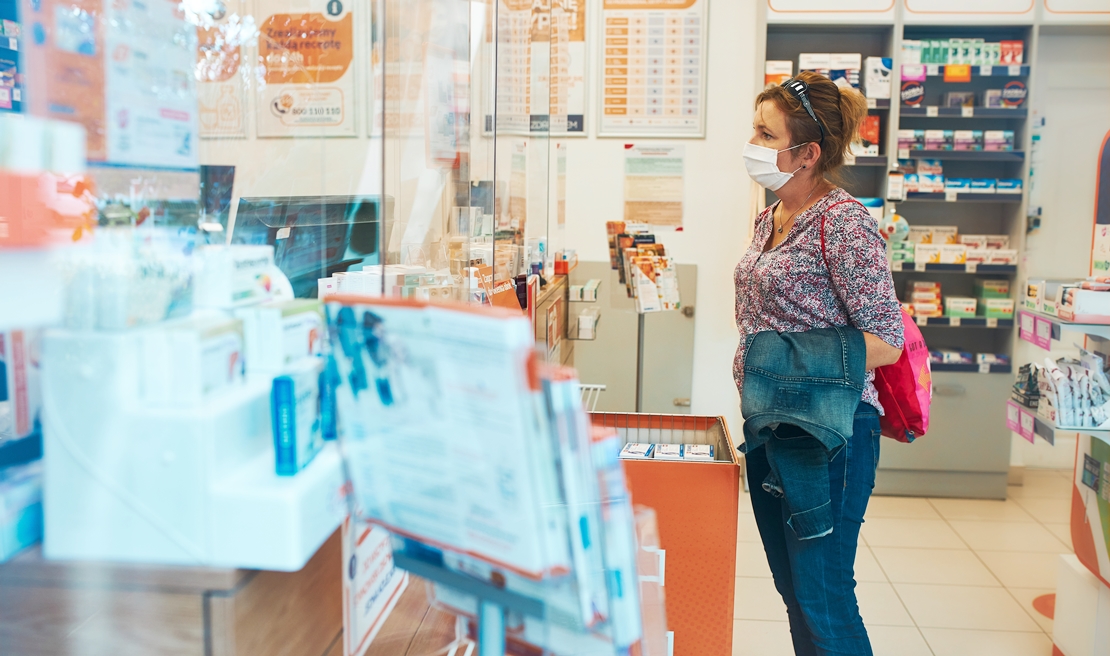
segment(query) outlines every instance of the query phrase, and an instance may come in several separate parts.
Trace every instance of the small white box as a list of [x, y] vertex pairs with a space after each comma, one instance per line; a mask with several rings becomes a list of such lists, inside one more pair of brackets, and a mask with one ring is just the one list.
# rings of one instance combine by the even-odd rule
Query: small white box
[[568, 291], [568, 300], [571, 302], [578, 302], [583, 301], [583, 285], [570, 285]]
[[597, 302], [597, 296], [601, 281], [600, 279], [591, 279], [583, 286], [582, 299], [585, 302]]
[[799, 53], [799, 71], [809, 70], [816, 71], [829, 70], [831, 67], [831, 55], [828, 53]]
[[867, 57], [864, 63], [864, 93], [867, 98], [876, 99], [888, 99], [892, 97], [892, 62], [891, 58], [873, 57]]
[[714, 448], [712, 445], [700, 444], [683, 444], [683, 460], [706, 461], [714, 461]]
[[932, 243], [937, 245], [952, 244], [959, 244], [958, 231], [958, 227], [954, 226], [932, 226]]
[[683, 444], [655, 444], [654, 457], [657, 460], [682, 460]]
[[940, 263], [945, 264], [962, 264], [966, 263], [967, 249], [963, 244], [946, 244], [939, 245], [940, 251]]
[[620, 458], [625, 459], [651, 459], [654, 449], [655, 444], [645, 443], [628, 443], [623, 448], [620, 454]]
[[940, 263], [941, 259], [941, 249], [940, 245], [920, 243], [915, 247], [915, 263]]
[[268, 300], [271, 296], [271, 282], [269, 276], [274, 272], [274, 251], [272, 246], [241, 245], [221, 246], [208, 245], [197, 248], [195, 256], [198, 269], [195, 292], [194, 305], [200, 307], [228, 309]]

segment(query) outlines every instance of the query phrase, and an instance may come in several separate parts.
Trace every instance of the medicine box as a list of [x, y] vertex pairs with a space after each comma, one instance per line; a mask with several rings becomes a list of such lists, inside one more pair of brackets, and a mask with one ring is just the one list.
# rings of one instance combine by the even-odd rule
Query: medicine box
[[907, 241], [916, 244], [932, 244], [933, 232], [931, 226], [918, 226], [910, 225]]
[[959, 91], [957, 92], [948, 92], [945, 96], [945, 107], [973, 107], [975, 104], [975, 93], [968, 91]]
[[601, 279], [591, 279], [583, 286], [582, 295], [582, 300], [585, 302], [597, 302], [598, 298], [598, 291], [601, 283]]
[[765, 85], [773, 85], [778, 86], [793, 76], [793, 60], [768, 60], [765, 65]]
[[994, 265], [1017, 265], [1017, 251], [1013, 249], [997, 249], [989, 248], [985, 251], [987, 255], [984, 263]]
[[684, 444], [682, 450], [683, 456], [683, 460], [710, 461], [714, 461], [714, 446], [707, 444]]
[[952, 317], [974, 317], [976, 314], [977, 301], [975, 298], [961, 297], [953, 297], [952, 296], [944, 298], [945, 310], [945, 316]]
[[1110, 324], [1110, 292], [1103, 292], [1069, 287], [1063, 295], [1062, 301], [1059, 305], [1058, 312], [1061, 319], [1077, 322], [1103, 324]]
[[1015, 136], [1013, 131], [1009, 130], [989, 130], [984, 132], [984, 144], [983, 149], [987, 151], [1013, 151]]
[[910, 302], [917, 303], [926, 302], [924, 303], [939, 302], [940, 298], [939, 292], [925, 291], [914, 291], [909, 297]]
[[831, 67], [831, 55], [828, 53], [799, 53], [799, 71], [828, 71]]
[[943, 175], [943, 164], [942, 160], [936, 159], [920, 159], [916, 161], [915, 172], [919, 174], [939, 175]]
[[989, 108], [1000, 108], [1004, 107], [1002, 96], [1002, 89], [989, 89], [984, 92], [984, 101], [983, 106]]
[[974, 280], [974, 288], [976, 297], [983, 299], [1009, 299], [1011, 290], [1009, 280], [981, 279]]
[[1010, 239], [1008, 235], [986, 235], [986, 242], [984, 247], [988, 249], [1009, 249], [1010, 243]]
[[891, 58], [869, 57], [864, 60], [864, 94], [867, 98], [882, 99], [888, 99], [892, 97], [892, 72], [893, 66]]
[[194, 303], [197, 307], [228, 309], [270, 299], [272, 286], [270, 278], [274, 268], [274, 250], [272, 246], [247, 245], [209, 245], [196, 248], [195, 255], [198, 274], [196, 280]]
[[964, 264], [966, 261], [967, 251], [966, 247], [960, 244], [942, 244], [940, 247], [940, 263], [945, 264]]
[[654, 459], [659, 460], [682, 460], [682, 444], [656, 444], [655, 447]]
[[291, 366], [286, 373], [273, 379], [271, 393], [272, 428], [275, 453], [275, 472], [281, 476], [293, 476], [307, 466], [323, 446], [319, 409], [320, 374], [323, 368], [323, 359], [311, 358]]
[[1003, 193], [1022, 194], [1022, 180], [1018, 179], [1000, 179], [996, 181], [996, 193], [1001, 194]]
[[978, 151], [983, 149], [984, 138], [983, 131], [979, 130], [959, 130], [954, 132], [954, 150], [969, 151]]
[[970, 193], [994, 194], [996, 190], [996, 181], [993, 179], [972, 179], [969, 190]]
[[917, 193], [921, 191], [919, 175], [915, 173], [911, 173], [903, 175], [903, 181], [904, 191], [907, 193]]
[[932, 244], [959, 244], [958, 227], [954, 226], [932, 226]]
[[925, 130], [925, 149], [930, 150], [952, 150], [954, 142], [954, 131], [950, 130]]
[[987, 298], [979, 301], [977, 312], [978, 316], [986, 318], [1005, 319], [1012, 319], [1014, 312], [1014, 303], [1013, 299], [997, 299]]
[[915, 263], [940, 263], [941, 249], [939, 245], [924, 243], [919, 243], [915, 250]]
[[652, 457], [655, 445], [648, 443], [628, 443], [623, 448], [620, 454], [620, 458], [625, 459], [649, 459]]
[[954, 190], [960, 192], [969, 192], [971, 187], [971, 178], [947, 178], [945, 181], [945, 191]]
[[941, 305], [938, 303], [912, 303], [914, 317], [938, 317], [942, 315]]
[[987, 235], [971, 235], [961, 234], [959, 237], [960, 242], [970, 250], [986, 249]]

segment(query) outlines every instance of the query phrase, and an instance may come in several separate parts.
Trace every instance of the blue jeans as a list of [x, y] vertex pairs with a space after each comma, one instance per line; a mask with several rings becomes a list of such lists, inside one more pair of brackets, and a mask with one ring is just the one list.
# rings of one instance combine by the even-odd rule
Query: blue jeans
[[874, 484], [879, 454], [880, 427], [877, 410], [862, 402], [855, 412], [853, 437], [829, 464], [829, 488], [833, 518], [833, 532], [824, 536], [800, 541], [786, 523], [789, 515], [783, 500], [763, 490], [760, 484], [770, 472], [765, 449], [758, 448], [746, 455], [746, 469], [754, 515], [777, 589], [786, 604], [794, 648], [796, 656], [872, 656], [872, 651], [855, 596], [854, 565], [860, 528]]

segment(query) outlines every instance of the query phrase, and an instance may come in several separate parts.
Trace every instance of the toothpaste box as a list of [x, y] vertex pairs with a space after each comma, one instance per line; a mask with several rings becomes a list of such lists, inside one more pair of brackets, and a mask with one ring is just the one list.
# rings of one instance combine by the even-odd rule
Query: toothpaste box
[[659, 460], [681, 460], [683, 452], [683, 444], [655, 444], [654, 459]]
[[915, 172], [919, 174], [939, 175], [943, 175], [943, 164], [942, 160], [936, 159], [920, 159], [916, 161]]
[[969, 191], [972, 193], [981, 193], [994, 194], [996, 190], [996, 181], [993, 179], [972, 179], [970, 185]]
[[944, 299], [945, 311], [945, 316], [952, 317], [966, 317], [968, 318], [976, 316], [977, 300], [974, 298], [949, 296]]
[[1004, 193], [1021, 194], [1023, 189], [1022, 179], [1000, 179], [996, 181], [996, 193], [1000, 194]]
[[984, 141], [983, 150], [990, 151], [1012, 151], [1014, 148], [1015, 136], [1013, 130], [989, 130], [984, 132]]
[[646, 443], [628, 443], [623, 447], [619, 457], [623, 459], [648, 459], [652, 458], [655, 444]]
[[959, 130], [954, 132], [954, 150], [973, 151], [983, 150], [984, 134], [982, 130]]
[[966, 263], [966, 259], [967, 251], [966, 247], [960, 244], [942, 244], [940, 247], [940, 263], [945, 264], [962, 264]]
[[1024, 42], [1020, 40], [1005, 40], [1000, 42], [1000, 65], [1019, 65], [1023, 63], [1024, 47]]
[[915, 249], [915, 263], [940, 263], [941, 251], [940, 245], [929, 244], [923, 243], [919, 243]]
[[699, 444], [683, 444], [683, 460], [710, 461], [714, 461], [714, 449], [713, 445]]

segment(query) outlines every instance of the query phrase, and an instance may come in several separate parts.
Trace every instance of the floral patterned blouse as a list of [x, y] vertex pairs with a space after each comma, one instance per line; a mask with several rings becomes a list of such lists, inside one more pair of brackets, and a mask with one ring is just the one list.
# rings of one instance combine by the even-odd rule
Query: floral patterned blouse
[[[847, 325], [873, 334], [892, 346], [900, 348], [905, 344], [900, 307], [886, 255], [886, 246], [875, 220], [861, 204], [852, 201], [852, 195], [837, 187], [796, 218], [793, 227], [781, 245], [764, 252], [773, 228], [772, 207], [765, 209], [757, 218], [750, 248], [735, 269], [736, 317], [741, 339], [734, 361], [733, 375], [738, 389], [742, 394], [746, 337], [763, 331], [792, 332]], [[868, 372], [862, 399], [883, 413], [874, 384], [874, 372]], [[820, 227], [823, 214], [825, 218], [825, 241], [828, 267], [822, 257]]]

